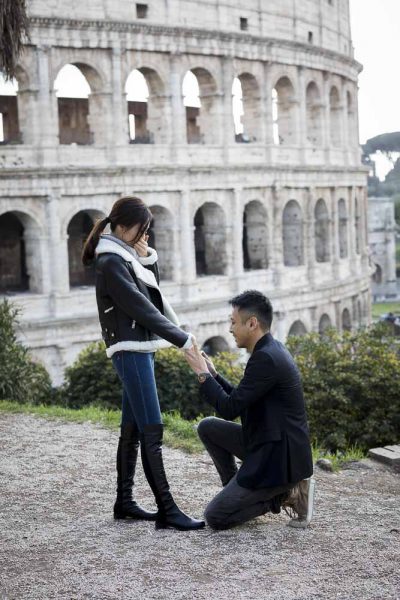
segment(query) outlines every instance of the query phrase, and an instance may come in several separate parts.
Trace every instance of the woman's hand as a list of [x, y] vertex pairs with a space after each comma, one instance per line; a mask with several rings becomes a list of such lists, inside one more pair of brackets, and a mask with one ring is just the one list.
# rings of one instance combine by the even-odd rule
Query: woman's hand
[[193, 339], [193, 346], [191, 349], [185, 350], [185, 357], [187, 361], [192, 369], [196, 374], [209, 372], [209, 370], [205, 359], [202, 355], [196, 341]]
[[140, 257], [147, 257], [148, 255], [148, 243], [149, 235], [145, 234], [140, 238], [140, 239], [134, 246], [134, 248]]

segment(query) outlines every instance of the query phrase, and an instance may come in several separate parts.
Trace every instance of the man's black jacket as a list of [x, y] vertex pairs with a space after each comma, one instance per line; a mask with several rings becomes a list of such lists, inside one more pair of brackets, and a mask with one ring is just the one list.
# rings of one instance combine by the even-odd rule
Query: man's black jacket
[[236, 389], [219, 374], [215, 379], [210, 377], [201, 386], [201, 392], [205, 398], [224, 419], [232, 420], [240, 416], [243, 428], [243, 433], [246, 455], [237, 477], [237, 483], [243, 487], [254, 489], [278, 486], [297, 482], [312, 475], [313, 467], [307, 422], [300, 375], [291, 355], [282, 344], [268, 332], [257, 343], [247, 364], [243, 378]]

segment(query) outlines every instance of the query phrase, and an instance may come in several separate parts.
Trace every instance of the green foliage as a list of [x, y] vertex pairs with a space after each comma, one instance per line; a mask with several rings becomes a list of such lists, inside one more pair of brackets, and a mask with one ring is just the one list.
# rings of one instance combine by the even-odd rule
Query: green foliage
[[[106, 408], [119, 408], [121, 404], [121, 384], [113, 368], [111, 360], [106, 356], [104, 342], [98, 342], [90, 345], [82, 351], [73, 365], [65, 371], [65, 383], [59, 395], [61, 404], [73, 408], [77, 408], [92, 404]], [[181, 351], [173, 348], [161, 350], [156, 353], [155, 368], [157, 386], [162, 412], [177, 411], [186, 419], [192, 419], [201, 414], [212, 414], [212, 408], [200, 397], [199, 388], [196, 377], [185, 360]], [[241, 378], [243, 371], [241, 367], [236, 365], [237, 356], [229, 353], [222, 353], [214, 360], [217, 370], [235, 385]]]
[[80, 408], [84, 406], [93, 405], [108, 409], [121, 407], [121, 383], [116, 373], [113, 368], [111, 360], [106, 355], [104, 342], [96, 342], [91, 344], [80, 353], [74, 364], [66, 369], [65, 374], [65, 382], [59, 393], [59, 402], [65, 406], [71, 408]]
[[[213, 414], [213, 408], [200, 396], [198, 383], [196, 377], [183, 357], [182, 352], [174, 348], [170, 348], [157, 352], [155, 366], [157, 386], [162, 411], [178, 411], [186, 419], [192, 419], [201, 414], [208, 415]], [[237, 355], [227, 352], [223, 352], [212, 358], [217, 371], [236, 386], [243, 374], [243, 368], [237, 364]]]
[[388, 328], [383, 324], [378, 324], [368, 330], [340, 334], [334, 330], [327, 332], [322, 338], [314, 333], [298, 338], [289, 338], [287, 345], [294, 355], [302, 377], [312, 438], [318, 441], [318, 445], [331, 451], [342, 450], [351, 445], [364, 449], [396, 442], [400, 435], [400, 369], [399, 350], [393, 338], [388, 335]]
[[0, 303], [0, 398], [6, 398], [11, 401], [37, 403], [50, 402], [52, 395], [52, 390], [50, 378], [44, 366], [33, 361], [27, 348], [22, 345], [17, 339], [16, 332], [19, 310], [6, 299]]
[[368, 139], [365, 145], [363, 145], [363, 150], [366, 155], [373, 154], [378, 151], [388, 154], [395, 152], [400, 152], [400, 132], [393, 132], [381, 134], [372, 138]]

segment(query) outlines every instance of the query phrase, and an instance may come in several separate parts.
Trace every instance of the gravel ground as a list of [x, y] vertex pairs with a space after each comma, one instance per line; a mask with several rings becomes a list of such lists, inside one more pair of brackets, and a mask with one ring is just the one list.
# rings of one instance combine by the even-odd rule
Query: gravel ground
[[[316, 514], [311, 526], [305, 531], [287, 528], [287, 515], [266, 515], [234, 530], [215, 532], [207, 528], [199, 532], [155, 531], [153, 523], [115, 522], [112, 517], [115, 484], [114, 461], [118, 433], [89, 424], [78, 424], [46, 420], [33, 416], [1, 414], [0, 419], [1, 546], [0, 551], [0, 598], [10, 600], [62, 599], [221, 600], [307, 600], [311, 599], [388, 600], [400, 598], [399, 559], [400, 555], [399, 476], [369, 461], [358, 462], [336, 475], [317, 470]], [[171, 485], [180, 506], [194, 516], [200, 517], [206, 504], [219, 489], [216, 474], [206, 454], [192, 456], [166, 448], [165, 461]], [[154, 504], [140, 468], [137, 478], [137, 497], [149, 509]]]

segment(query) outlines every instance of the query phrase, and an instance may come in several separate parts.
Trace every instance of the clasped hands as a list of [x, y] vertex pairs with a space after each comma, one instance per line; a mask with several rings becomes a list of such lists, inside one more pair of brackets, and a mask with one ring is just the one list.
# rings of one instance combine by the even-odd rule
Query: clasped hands
[[217, 372], [213, 363], [206, 353], [200, 350], [194, 337], [192, 337], [193, 347], [184, 351], [186, 360], [192, 369], [196, 374], [209, 372], [214, 378], [216, 376]]

